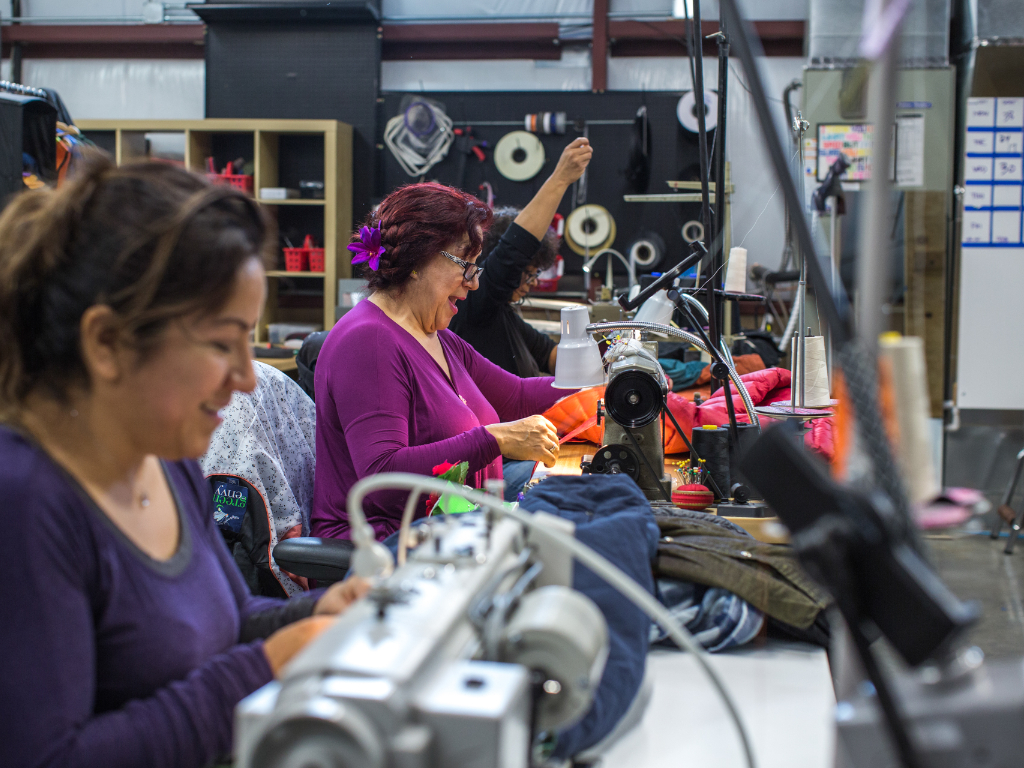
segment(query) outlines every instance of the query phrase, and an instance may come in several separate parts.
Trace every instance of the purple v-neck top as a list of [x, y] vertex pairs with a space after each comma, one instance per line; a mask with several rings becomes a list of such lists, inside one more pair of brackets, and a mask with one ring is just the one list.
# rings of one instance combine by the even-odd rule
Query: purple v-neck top
[[79, 485], [37, 446], [9, 428], [0, 426], [0, 557], [4, 570], [3, 616], [0, 620], [0, 765], [125, 768], [138, 766], [200, 768], [230, 750], [234, 705], [273, 678], [260, 641], [240, 642], [241, 631], [254, 615], [286, 605], [288, 601], [251, 596], [214, 523], [209, 489], [195, 461], [165, 462], [163, 467], [179, 508], [179, 549], [166, 561], [153, 560], [132, 543], [89, 498]]
[[[423, 345], [370, 301], [361, 301], [336, 324], [325, 341], [317, 361], [315, 379], [317, 421], [315, 487], [310, 529], [315, 537], [350, 538], [346, 502], [349, 489], [362, 477], [382, 472], [409, 472], [431, 476], [434, 465], [469, 461], [470, 485], [483, 488], [484, 480], [503, 476], [498, 442], [483, 426], [540, 414], [569, 392], [552, 388], [553, 377], [520, 379], [485, 359], [457, 335], [445, 329], [437, 333], [451, 373], [451, 381]], [[386, 491], [369, 495], [363, 504], [367, 519], [381, 540], [398, 529], [407, 493]]]

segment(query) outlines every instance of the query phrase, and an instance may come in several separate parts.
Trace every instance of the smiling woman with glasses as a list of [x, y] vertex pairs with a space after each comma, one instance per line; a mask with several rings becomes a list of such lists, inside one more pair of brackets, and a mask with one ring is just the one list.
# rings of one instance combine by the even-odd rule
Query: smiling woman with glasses
[[[476, 263], [492, 213], [480, 200], [459, 190], [434, 183], [408, 185], [390, 194], [351, 238], [352, 265], [362, 265], [372, 295], [343, 316], [325, 340], [315, 370], [317, 420], [315, 486], [311, 528], [314, 536], [349, 538], [346, 498], [352, 485], [365, 476], [390, 470], [430, 475], [439, 464], [469, 462], [469, 484], [481, 488], [487, 479], [503, 477], [503, 458], [553, 464], [559, 450], [555, 427], [540, 414], [566, 393], [552, 388], [553, 378], [522, 379], [489, 362], [447, 328], [468, 295], [479, 287], [484, 269]], [[371, 494], [366, 501], [367, 518], [381, 540], [398, 529], [407, 494], [401, 491]]]

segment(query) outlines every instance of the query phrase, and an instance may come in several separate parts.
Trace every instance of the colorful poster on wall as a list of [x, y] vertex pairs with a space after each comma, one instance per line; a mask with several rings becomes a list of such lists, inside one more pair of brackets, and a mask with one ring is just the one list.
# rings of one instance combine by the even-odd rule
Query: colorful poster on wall
[[842, 153], [851, 164], [843, 179], [849, 181], [862, 181], [870, 179], [871, 169], [872, 126], [868, 124], [818, 124], [817, 182], [824, 181], [831, 166]]

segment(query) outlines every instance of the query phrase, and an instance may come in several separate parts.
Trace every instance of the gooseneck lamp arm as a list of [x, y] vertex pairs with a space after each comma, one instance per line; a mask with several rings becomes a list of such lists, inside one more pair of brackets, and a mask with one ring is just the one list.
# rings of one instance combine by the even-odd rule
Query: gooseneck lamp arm
[[631, 287], [637, 283], [635, 271], [635, 266], [619, 252], [611, 248], [605, 248], [598, 252], [587, 261], [585, 263], [582, 269], [585, 274], [589, 275], [598, 259], [604, 256], [608, 256], [610, 262], [613, 257], [617, 257], [627, 268], [629, 279], [629, 286]]

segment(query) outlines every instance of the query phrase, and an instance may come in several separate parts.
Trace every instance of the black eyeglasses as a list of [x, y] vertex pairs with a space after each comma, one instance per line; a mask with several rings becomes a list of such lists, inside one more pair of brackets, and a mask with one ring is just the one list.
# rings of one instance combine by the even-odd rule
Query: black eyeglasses
[[482, 274], [484, 268], [464, 260], [442, 250], [441, 254], [456, 264], [463, 268], [463, 279], [467, 282], [471, 282]]

